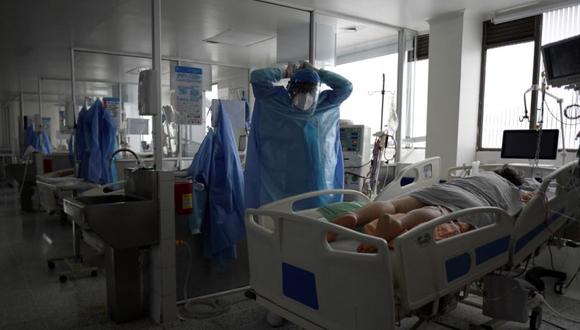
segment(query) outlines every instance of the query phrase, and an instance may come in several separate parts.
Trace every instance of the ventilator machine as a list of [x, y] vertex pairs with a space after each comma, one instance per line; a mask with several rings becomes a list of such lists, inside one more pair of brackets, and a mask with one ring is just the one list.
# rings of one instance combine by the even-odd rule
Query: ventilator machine
[[342, 148], [344, 162], [345, 178], [345, 189], [349, 189], [353, 190], [362, 191], [370, 168], [370, 155], [371, 148], [370, 144], [371, 136], [371, 131], [370, 127], [362, 125], [346, 124], [341, 123], [340, 128], [340, 137]]

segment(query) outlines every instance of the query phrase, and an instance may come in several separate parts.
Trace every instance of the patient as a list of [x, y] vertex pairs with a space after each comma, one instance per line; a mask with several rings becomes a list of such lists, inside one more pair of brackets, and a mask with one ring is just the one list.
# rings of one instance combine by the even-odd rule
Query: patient
[[[335, 219], [333, 223], [349, 228], [353, 228], [358, 225], [364, 225], [364, 233], [386, 239], [391, 247], [394, 239], [401, 234], [420, 224], [461, 209], [482, 206], [495, 206], [503, 209], [511, 215], [515, 215], [522, 207], [522, 200], [518, 187], [523, 184], [523, 179], [518, 172], [507, 165], [493, 172], [484, 172], [479, 175], [463, 178], [459, 178], [453, 181], [415, 190], [408, 195], [394, 200], [372, 202], [359, 209]], [[487, 215], [473, 216], [463, 222], [454, 220], [436, 227], [434, 235], [436, 240], [446, 238], [476, 228], [485, 226], [494, 222], [494, 216]], [[361, 244], [358, 248], [358, 252], [376, 252], [376, 247], [366, 244]], [[337, 238], [335, 233], [329, 232], [326, 239], [331, 242]]]

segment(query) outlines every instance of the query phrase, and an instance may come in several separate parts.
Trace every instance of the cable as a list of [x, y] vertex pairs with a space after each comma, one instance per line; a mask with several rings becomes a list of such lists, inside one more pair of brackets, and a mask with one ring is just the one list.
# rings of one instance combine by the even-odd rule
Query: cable
[[569, 317], [563, 315], [553, 308], [545, 299], [541, 294], [538, 294], [540, 300], [554, 315], [559, 317], [562, 319], [578, 324], [580, 324], [580, 320], [579, 320]]
[[541, 147], [542, 130], [542, 126], [541, 124], [538, 131], [538, 135], [536, 147], [534, 158], [534, 165], [533, 169], [534, 173], [537, 169], [539, 164], [540, 151]]
[[526, 265], [525, 263], [524, 269], [517, 275], [513, 277], [516, 278], [517, 278], [524, 274], [527, 270], [529, 263], [530, 259], [529, 255], [526, 260]]
[[358, 174], [348, 171], [346, 171], [343, 173], [350, 175], [360, 178], [364, 179], [368, 179], [368, 176], [362, 176]]
[[568, 109], [572, 108], [576, 108], [579, 109], [580, 107], [580, 105], [578, 104], [571, 104], [564, 109], [564, 113], [565, 117], [572, 120], [576, 120], [580, 119], [580, 114], [579, 112], [576, 116], [572, 116], [568, 114]]
[[[234, 305], [249, 300], [247, 298], [232, 302], [225, 302], [219, 299], [211, 300], [205, 300], [191, 301], [184, 304], [178, 314], [178, 317], [183, 320], [188, 319], [205, 319], [219, 316], [229, 311], [230, 307]], [[176, 245], [186, 247], [188, 252], [188, 264], [185, 277], [183, 291], [183, 298], [184, 300], [188, 299], [188, 292], [187, 292], [189, 280], [191, 273], [193, 255], [191, 247], [185, 240], [177, 240]]]
[[176, 241], [177, 245], [182, 245], [186, 247], [188, 252], [188, 264], [186, 272], [186, 274], [184, 282], [183, 295], [183, 299], [187, 299], [188, 297], [188, 285], [192, 266], [193, 256], [192, 252], [191, 247], [186, 241], [182, 240], [180, 240]]
[[348, 169], [346, 168], [350, 169], [353, 169], [362, 168], [370, 164], [371, 162], [372, 161], [368, 161], [368, 162], [362, 165], [358, 166], [346, 166], [343, 168]]
[[[244, 298], [230, 303], [218, 299], [212, 300], [206, 300], [190, 301], [183, 304], [181, 311], [178, 315], [182, 320], [187, 319], [204, 319], [218, 316], [225, 313], [234, 305], [248, 300], [248, 298]], [[178, 240], [176, 244], [185, 246], [187, 248], [189, 261], [184, 282], [183, 295], [184, 300], [188, 300], [188, 295], [187, 291], [191, 270], [193, 254], [192, 253], [191, 247], [186, 241]]]
[[546, 323], [552, 326], [562, 330], [567, 330], [567, 329], [563, 327], [551, 322], [546, 320], [542, 320], [543, 323]]
[[[546, 101], [546, 107], [548, 111], [548, 112], [553, 118], [556, 122], [561, 123], [567, 126], [577, 126], [577, 124], [569, 123], [566, 122], [561, 120], [556, 116], [553, 114]], [[578, 117], [577, 117], [573, 119], [577, 119], [580, 118], [580, 114]]]
[[563, 287], [566, 288], [570, 287], [573, 282], [577, 276], [580, 272], [580, 267], [578, 267], [578, 268], [567, 284]]
[[552, 252], [551, 247], [552, 246], [548, 245], [548, 250], [550, 258], [550, 262], [552, 270], [555, 270], [553, 259], [553, 255]]
[[235, 305], [250, 300], [245, 297], [244, 298], [231, 302], [226, 302], [222, 300], [218, 299], [212, 300], [207, 300], [191, 301], [183, 305], [178, 316], [183, 319], [206, 319], [216, 317], [224, 314], [228, 312], [231, 307]]

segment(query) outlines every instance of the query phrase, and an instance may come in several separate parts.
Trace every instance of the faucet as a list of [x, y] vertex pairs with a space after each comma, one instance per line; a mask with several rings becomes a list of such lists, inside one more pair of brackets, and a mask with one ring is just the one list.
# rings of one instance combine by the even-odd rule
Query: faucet
[[136, 160], [138, 168], [140, 168], [142, 167], [140, 158], [139, 157], [133, 150], [126, 148], [122, 148], [115, 150], [112, 154], [110, 158], [109, 167], [110, 172], [112, 170], [112, 166], [113, 160], [115, 155], [121, 152], [128, 152], [132, 154]]

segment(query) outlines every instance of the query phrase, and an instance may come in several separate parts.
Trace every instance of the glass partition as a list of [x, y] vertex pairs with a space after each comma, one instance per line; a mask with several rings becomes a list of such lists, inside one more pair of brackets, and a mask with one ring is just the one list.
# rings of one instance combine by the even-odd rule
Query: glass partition
[[[381, 130], [381, 112], [383, 116], [383, 126], [388, 124], [389, 114], [396, 112], [397, 66], [398, 54], [398, 30], [391, 28], [371, 24], [364, 22], [331, 17], [322, 15], [316, 15], [317, 28], [322, 27], [322, 33], [318, 33], [316, 41], [316, 65], [335, 72], [350, 80], [353, 85], [353, 91], [351, 95], [341, 106], [341, 119], [350, 120], [355, 124], [362, 124], [370, 127], [373, 133]], [[384, 104], [382, 98], [383, 76], [384, 74]], [[335, 38], [335, 44], [329, 41], [332, 37], [330, 30]], [[335, 49], [328, 49], [328, 47], [335, 47]]]

